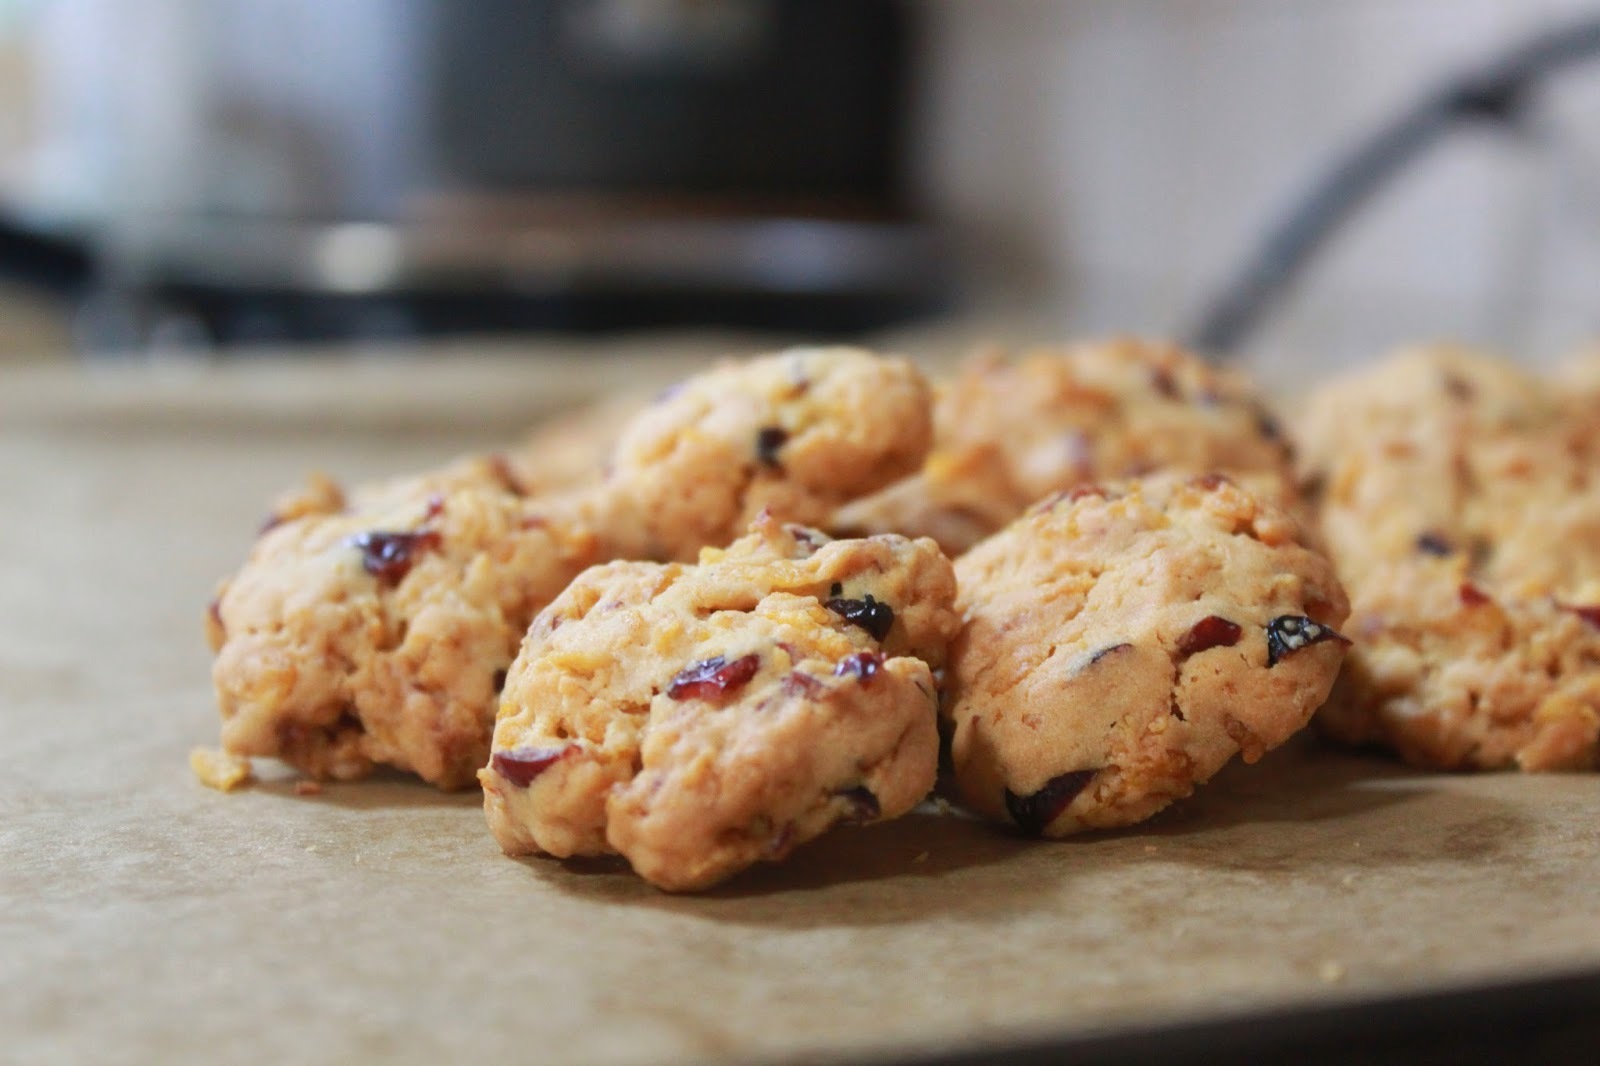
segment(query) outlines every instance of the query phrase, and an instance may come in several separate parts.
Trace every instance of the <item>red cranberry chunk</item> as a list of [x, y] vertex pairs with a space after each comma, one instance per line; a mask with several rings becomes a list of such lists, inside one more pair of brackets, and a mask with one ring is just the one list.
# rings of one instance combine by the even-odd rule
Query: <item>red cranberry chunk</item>
[[1330, 640], [1335, 640], [1348, 644], [1349, 640], [1330, 627], [1322, 625], [1307, 617], [1285, 615], [1274, 619], [1266, 626], [1268, 649], [1268, 667], [1272, 666], [1285, 657], [1305, 647]]
[[424, 530], [413, 532], [393, 532], [373, 531], [357, 534], [346, 542], [361, 551], [363, 569], [386, 584], [395, 585], [408, 574], [422, 551], [437, 549], [442, 543], [442, 537], [437, 531]]
[[839, 798], [846, 800], [850, 807], [849, 819], [856, 822], [864, 823], [876, 820], [881, 815], [881, 805], [876, 795], [864, 786], [858, 786], [838, 793]]
[[756, 440], [757, 457], [763, 465], [772, 468], [781, 468], [779, 453], [789, 438], [788, 432], [780, 427], [770, 426], [761, 428], [758, 432]]
[[1491, 602], [1491, 598], [1476, 585], [1471, 582], [1463, 582], [1460, 586], [1458, 591], [1459, 597], [1463, 605], [1469, 607], [1481, 606]]
[[803, 671], [793, 670], [785, 677], [782, 683], [782, 687], [787, 694], [806, 697], [818, 697], [827, 691], [828, 687], [823, 681]]
[[507, 751], [494, 753], [491, 758], [491, 768], [515, 787], [526, 788], [542, 773], [561, 759], [573, 748], [570, 744], [550, 747], [533, 747], [517, 748]]
[[1600, 630], [1600, 605], [1564, 605], [1564, 609], [1578, 615], [1584, 622]]
[[1006, 788], [1004, 794], [1005, 805], [1010, 816], [1022, 831], [1030, 835], [1039, 836], [1088, 785], [1098, 771], [1089, 769], [1073, 771], [1052, 778], [1040, 789], [1028, 796], [1021, 796]]
[[1187, 657], [1218, 647], [1231, 647], [1237, 644], [1243, 634], [1240, 625], [1220, 616], [1210, 615], [1197, 622], [1178, 642], [1178, 652]]
[[895, 614], [890, 606], [875, 599], [870, 592], [861, 600], [840, 598], [836, 595], [823, 603], [827, 609], [840, 616], [848, 623], [855, 625], [864, 630], [876, 640], [882, 642], [894, 624]]
[[678, 673], [670, 683], [666, 693], [671, 699], [680, 700], [696, 698], [714, 701], [740, 689], [752, 679], [759, 670], [761, 660], [759, 655], [753, 653], [731, 661], [722, 656], [717, 656], [691, 664]]
[[885, 661], [885, 656], [874, 652], [860, 652], [846, 657], [837, 664], [834, 671], [835, 676], [843, 677], [850, 676], [858, 678], [864, 686], [870, 684], [871, 680], [881, 669]]

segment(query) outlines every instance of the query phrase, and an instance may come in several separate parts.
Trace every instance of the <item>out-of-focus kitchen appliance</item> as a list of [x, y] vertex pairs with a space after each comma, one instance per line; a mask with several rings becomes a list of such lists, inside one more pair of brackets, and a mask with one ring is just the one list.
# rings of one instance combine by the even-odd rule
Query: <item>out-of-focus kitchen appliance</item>
[[25, 46], [33, 88], [21, 106], [31, 139], [9, 146], [0, 193], [13, 237], [40, 254], [11, 260], [23, 273], [52, 253], [56, 283], [81, 246], [84, 277], [64, 276], [83, 302], [82, 329], [93, 347], [138, 347], [155, 340], [240, 342], [538, 327], [588, 328], [695, 322], [819, 330], [862, 328], [938, 304], [944, 287], [937, 239], [914, 215], [901, 174], [913, 11], [891, 0], [81, 0], [36, 7], [0, 30]]

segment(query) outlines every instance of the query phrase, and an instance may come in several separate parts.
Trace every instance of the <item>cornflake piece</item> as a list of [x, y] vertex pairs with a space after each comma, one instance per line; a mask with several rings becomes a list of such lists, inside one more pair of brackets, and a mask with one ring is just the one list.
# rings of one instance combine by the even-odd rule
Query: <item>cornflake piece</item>
[[197, 747], [190, 752], [190, 768], [203, 785], [222, 792], [230, 792], [253, 780], [253, 770], [249, 760], [217, 749]]

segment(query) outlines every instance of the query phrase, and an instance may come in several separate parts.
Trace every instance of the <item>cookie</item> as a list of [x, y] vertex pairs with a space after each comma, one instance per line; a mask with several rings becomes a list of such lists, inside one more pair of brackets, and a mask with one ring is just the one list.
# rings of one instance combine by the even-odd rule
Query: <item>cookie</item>
[[692, 560], [703, 545], [727, 543], [764, 509], [793, 522], [819, 526], [846, 502], [883, 487], [917, 470], [932, 442], [931, 397], [922, 375], [904, 359], [874, 359], [857, 349], [800, 349], [760, 362], [727, 365], [685, 382], [635, 419], [623, 433], [614, 452], [610, 479], [622, 503], [613, 531], [623, 543], [618, 557]]
[[932, 542], [889, 536], [840, 541], [767, 515], [727, 550], [706, 549], [698, 565], [615, 562], [585, 571], [535, 621], [505, 682], [489, 766], [481, 772], [489, 826], [508, 855], [622, 855], [648, 881], [671, 891], [703, 889], [758, 861], [777, 860], [841, 821], [873, 821], [902, 815], [923, 798], [934, 782], [938, 748], [934, 672], [957, 625], [952, 567]]
[[1347, 601], [1327, 558], [1307, 546], [1304, 531], [1288, 514], [1221, 476], [1165, 476], [1079, 488], [1046, 500], [956, 561], [963, 627], [950, 651], [945, 701], [956, 784], [972, 809], [1030, 833], [1056, 837], [1087, 829], [1124, 826], [1147, 818], [1208, 779], [1237, 753], [1252, 763], [1304, 726], [1332, 686], [1348, 641], [1337, 632], [1347, 613]]
[[1590, 411], [1600, 416], [1600, 348], [1591, 348], [1568, 358], [1557, 368], [1556, 379], [1560, 387], [1571, 390], [1579, 401], [1590, 405]]
[[1388, 747], [1418, 766], [1455, 770], [1515, 767], [1526, 770], [1596, 770], [1600, 741], [1600, 596], [1586, 603], [1566, 603], [1548, 596], [1521, 598], [1493, 593], [1470, 577], [1467, 559], [1422, 557], [1385, 566], [1353, 590], [1350, 631], [1358, 643], [1326, 706], [1318, 713], [1317, 724], [1325, 734], [1350, 744]]
[[1030, 353], [1014, 360], [992, 351], [969, 361], [953, 380], [939, 387], [935, 408], [935, 446], [917, 477], [845, 508], [834, 521], [838, 530], [855, 533], [892, 531], [933, 537], [954, 556], [1007, 524], [1037, 499], [1075, 485], [1169, 470], [1198, 473], [1217, 470], [1262, 477], [1260, 488], [1277, 495], [1290, 484], [1290, 459], [1286, 442], [1260, 396], [1244, 378], [1171, 345], [1126, 339]]
[[469, 786], [486, 759], [499, 683], [534, 615], [584, 569], [604, 560], [623, 557], [691, 558], [702, 544], [727, 544], [763, 506], [784, 519], [830, 513], [853, 491], [871, 491], [914, 469], [930, 435], [927, 390], [910, 364], [851, 349], [797, 350], [709, 372], [643, 413], [625, 436], [609, 474], [587, 488], [531, 497], [503, 456], [465, 460], [429, 474], [370, 485], [347, 495], [324, 479], [283, 500], [238, 575], [223, 585], [208, 617], [224, 749], [233, 756], [276, 756], [315, 778], [354, 779], [381, 764], [409, 771], [445, 789]]
[[605, 398], [571, 412], [543, 421], [502, 453], [509, 474], [525, 495], [541, 495], [589, 486], [602, 479], [617, 439], [630, 422], [652, 402], [649, 395], [628, 393]]
[[1591, 605], [1600, 605], [1600, 413], [1572, 386], [1547, 381], [1504, 361], [1451, 348], [1411, 350], [1319, 390], [1310, 403], [1304, 434], [1304, 475], [1322, 530], [1353, 600], [1350, 630], [1358, 639], [1345, 675], [1318, 720], [1325, 732], [1344, 741], [1388, 746], [1416, 765], [1445, 769], [1573, 769], [1596, 765], [1597, 673]]
[[1422, 552], [1463, 551], [1480, 556], [1492, 550], [1503, 530], [1522, 520], [1517, 507], [1556, 494], [1570, 464], [1553, 440], [1548, 448], [1535, 439], [1553, 432], [1567, 417], [1561, 401], [1532, 376], [1505, 362], [1459, 349], [1438, 347], [1405, 350], [1383, 363], [1324, 386], [1313, 394], [1297, 430], [1301, 478], [1323, 532], [1348, 584], [1378, 566]]
[[582, 500], [527, 500], [507, 488], [465, 487], [440, 495], [435, 478], [421, 478], [410, 489], [393, 482], [370, 504], [344, 512], [293, 517], [263, 534], [242, 570], [221, 591], [209, 619], [214, 681], [222, 713], [222, 746], [230, 755], [279, 757], [313, 778], [355, 779], [381, 764], [409, 771], [445, 789], [467, 786], [487, 755], [488, 724], [500, 679], [528, 622], [574, 575], [601, 558], [601, 545]]

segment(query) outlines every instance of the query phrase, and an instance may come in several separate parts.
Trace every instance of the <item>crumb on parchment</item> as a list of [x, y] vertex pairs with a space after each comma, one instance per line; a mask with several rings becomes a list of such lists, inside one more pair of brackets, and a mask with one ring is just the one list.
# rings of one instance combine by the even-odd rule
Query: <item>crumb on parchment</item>
[[210, 788], [223, 792], [230, 792], [254, 779], [250, 760], [216, 749], [197, 747], [191, 751], [189, 759], [190, 767], [201, 783]]

